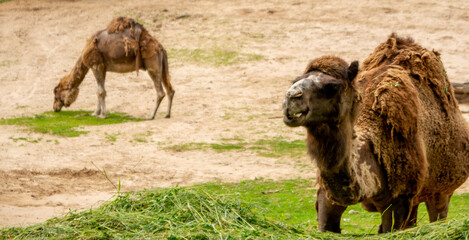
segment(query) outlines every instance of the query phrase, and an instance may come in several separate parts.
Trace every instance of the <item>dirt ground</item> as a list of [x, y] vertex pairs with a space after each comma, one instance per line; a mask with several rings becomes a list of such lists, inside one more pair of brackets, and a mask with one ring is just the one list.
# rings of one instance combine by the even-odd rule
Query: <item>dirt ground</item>
[[[394, 1], [340, 1], [270, 0], [255, 1], [251, 0], [221, 1], [217, 0], [117, 1], [30, 1], [16, 0], [0, 4], [0, 118], [31, 116], [52, 110], [53, 97], [52, 90], [62, 76], [68, 73], [79, 56], [87, 38], [97, 30], [105, 28], [112, 18], [123, 15], [141, 20], [150, 32], [168, 49], [172, 79], [176, 92], [171, 120], [163, 118], [166, 107], [165, 99], [155, 120], [84, 128], [89, 134], [74, 138], [68, 138], [32, 133], [15, 126], [0, 126], [0, 226], [20, 226], [39, 222], [54, 216], [59, 216], [71, 209], [84, 209], [97, 206], [103, 201], [110, 199], [116, 191], [111, 183], [120, 181], [124, 191], [192, 184], [210, 181], [237, 181], [257, 178], [278, 179], [315, 177], [315, 171], [306, 154], [300, 159], [264, 157], [253, 151], [238, 151], [218, 152], [207, 150], [177, 152], [162, 148], [166, 144], [179, 144], [196, 142], [217, 143], [223, 138], [239, 138], [249, 142], [282, 136], [286, 140], [304, 139], [304, 128], [286, 128], [281, 119], [281, 101], [292, 80], [301, 73], [310, 59], [324, 55], [338, 55], [349, 61], [356, 60], [362, 61], [392, 32], [412, 37], [423, 46], [440, 51], [450, 80], [454, 82], [469, 82], [469, 2], [465, 0], [445, 1], [430, 0]], [[113, 112], [124, 112], [136, 117], [146, 117], [154, 106], [156, 95], [147, 73], [140, 71], [140, 75], [107, 73], [107, 110]], [[179, 49], [221, 49], [246, 54], [256, 54], [264, 57], [259, 60], [241, 62], [227, 66], [204, 63], [188, 62], [171, 54]], [[94, 110], [96, 106], [96, 84], [91, 72], [83, 81], [78, 99], [68, 110]], [[467, 182], [457, 192], [469, 192], [469, 187]], [[105, 169], [110, 181], [105, 178], [99, 169]], [[108, 135], [116, 136], [116, 141], [108, 141]], [[18, 138], [24, 138], [32, 141], [13, 141]], [[469, 106], [461, 106], [462, 110], [469, 111]], [[145, 137], [143, 142], [135, 139]]]

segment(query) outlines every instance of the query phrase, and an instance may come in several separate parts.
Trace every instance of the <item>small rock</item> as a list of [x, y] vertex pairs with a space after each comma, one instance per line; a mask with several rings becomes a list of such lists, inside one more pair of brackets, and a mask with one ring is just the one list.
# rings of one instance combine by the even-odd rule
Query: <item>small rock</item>
[[176, 19], [182, 19], [190, 17], [190, 15], [188, 14], [183, 14], [178, 16], [177, 15]]

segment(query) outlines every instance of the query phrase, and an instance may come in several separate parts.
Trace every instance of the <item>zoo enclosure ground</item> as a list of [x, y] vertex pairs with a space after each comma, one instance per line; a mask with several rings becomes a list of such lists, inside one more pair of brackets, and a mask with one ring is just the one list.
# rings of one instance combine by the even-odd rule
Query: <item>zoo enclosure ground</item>
[[[176, 151], [166, 147], [195, 143], [220, 144], [226, 139], [241, 139], [248, 142], [281, 138], [287, 141], [304, 140], [304, 130], [285, 127], [280, 118], [282, 98], [292, 79], [301, 73], [309, 60], [322, 55], [338, 55], [349, 61], [365, 59], [372, 50], [392, 32], [411, 36], [423, 46], [440, 51], [450, 80], [454, 82], [467, 82], [469, 74], [469, 13], [469, 3], [465, 1], [383, 1], [377, 2], [359, 1], [349, 5], [339, 1], [221, 1], [214, 0], [184, 1], [46, 1], [19, 0], [2, 3], [0, 9], [0, 116], [4, 118], [31, 116], [52, 110], [52, 89], [71, 68], [89, 36], [107, 25], [112, 18], [123, 15], [137, 19], [168, 49], [172, 82], [176, 90], [172, 119], [163, 119], [163, 111], [154, 121], [132, 122], [115, 125], [83, 127], [88, 134], [73, 138], [67, 138], [28, 132], [19, 127], [2, 125], [0, 133], [0, 227], [36, 223], [53, 216], [65, 213], [69, 209], [88, 208], [110, 198], [115, 190], [101, 172], [104, 168], [112, 182], [121, 182], [123, 191], [138, 190], [145, 188], [185, 185], [216, 180], [231, 182], [262, 177], [268, 179], [313, 178], [316, 172], [305, 153], [299, 157], [281, 156], [262, 156], [253, 151], [218, 151], [207, 149]], [[107, 79], [107, 109], [112, 112], [123, 112], [142, 119], [151, 109], [156, 97], [151, 81], [142, 71], [139, 77], [134, 74], [108, 74]], [[96, 82], [90, 73], [84, 80], [77, 102], [69, 110], [94, 110], [96, 102]], [[467, 182], [457, 192], [468, 192]], [[460, 106], [464, 110], [469, 110], [469, 106]]]

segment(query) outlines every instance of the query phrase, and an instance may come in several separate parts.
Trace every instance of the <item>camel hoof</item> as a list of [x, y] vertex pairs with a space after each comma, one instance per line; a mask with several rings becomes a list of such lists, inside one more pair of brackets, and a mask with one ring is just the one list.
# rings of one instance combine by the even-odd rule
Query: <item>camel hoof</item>
[[153, 120], [154, 118], [154, 116], [150, 116], [145, 119], [147, 120]]
[[105, 115], [97, 115], [96, 117], [100, 119], [105, 119], [108, 117]]
[[166, 118], [170, 118], [170, 114], [168, 114], [164, 117]]

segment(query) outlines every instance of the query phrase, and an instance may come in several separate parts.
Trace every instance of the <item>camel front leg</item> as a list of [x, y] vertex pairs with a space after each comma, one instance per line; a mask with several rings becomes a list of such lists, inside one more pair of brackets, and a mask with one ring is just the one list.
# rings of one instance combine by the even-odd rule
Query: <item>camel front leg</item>
[[347, 207], [334, 204], [333, 202], [326, 197], [325, 189], [320, 188], [317, 193], [317, 199], [315, 204], [316, 208], [319, 226], [319, 231], [323, 232], [328, 231], [339, 233], [341, 232], [340, 223], [341, 217], [343, 213]]
[[412, 208], [411, 207], [411, 197], [407, 196], [400, 196], [392, 201], [388, 208], [380, 210], [381, 214], [382, 222], [379, 229], [379, 233], [385, 233], [389, 232], [393, 230], [400, 230], [405, 228], [408, 224], [409, 219], [411, 215]]
[[445, 219], [447, 216], [449, 208], [449, 202], [452, 195], [443, 195], [437, 194], [424, 203], [426, 203], [427, 210], [429, 214], [430, 222], [434, 222], [441, 219]]
[[[165, 95], [161, 80], [158, 76], [160, 75], [152, 71], [148, 71], [148, 73], [152, 80], [154, 84], [157, 94], [156, 104], [153, 110], [148, 118], [150, 120], [154, 119], [156, 113], [158, 109], [161, 102], [165, 96]], [[171, 97], [170, 101], [172, 99]]]
[[419, 204], [413, 206], [411, 211], [409, 219], [406, 226], [404, 226], [405, 229], [408, 228], [417, 226], [417, 224], [418, 208]]
[[92, 69], [92, 70], [97, 82], [97, 96], [98, 100], [97, 104], [97, 108], [95, 111], [92, 115], [103, 119], [107, 117], [106, 115], [105, 96], [106, 98], [105, 83], [105, 78], [106, 72], [103, 70]]

